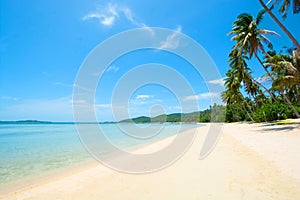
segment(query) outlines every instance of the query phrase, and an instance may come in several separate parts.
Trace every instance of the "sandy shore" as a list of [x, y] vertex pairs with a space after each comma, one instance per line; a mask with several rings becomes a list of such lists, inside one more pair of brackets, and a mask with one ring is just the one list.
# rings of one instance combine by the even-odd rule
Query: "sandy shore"
[[[24, 189], [6, 194], [1, 198], [8, 199], [173, 199], [231, 199], [260, 199], [264, 200], [273, 199], [300, 199], [300, 124], [285, 125], [253, 124], [234, 123], [224, 125], [220, 140], [211, 154], [203, 160], [198, 159], [201, 147], [207, 132], [209, 125], [198, 128], [197, 137], [189, 150], [174, 164], [160, 171], [148, 174], [135, 175], [116, 172], [101, 165], [94, 163], [89, 166], [74, 172], [54, 178], [42, 183], [28, 187]], [[150, 145], [142, 149], [138, 153], [152, 152], [169, 144], [172, 138], [167, 139]]]

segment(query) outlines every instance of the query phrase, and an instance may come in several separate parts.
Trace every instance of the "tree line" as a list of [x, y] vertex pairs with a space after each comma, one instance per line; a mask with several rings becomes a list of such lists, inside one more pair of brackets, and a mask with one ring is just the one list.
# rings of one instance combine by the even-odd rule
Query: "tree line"
[[[233, 23], [232, 29], [229, 33], [234, 44], [228, 57], [229, 69], [226, 73], [225, 84], [225, 90], [222, 94], [222, 99], [226, 104], [226, 121], [230, 122], [235, 121], [270, 121], [279, 119], [294, 118], [300, 118], [300, 47], [298, 41], [288, 29], [282, 23], [292, 8], [292, 14], [288, 17], [293, 17], [300, 12], [300, 0], [270, 0], [267, 4], [262, 0], [259, 1], [263, 8], [255, 17], [247, 13], [241, 13]], [[265, 14], [269, 14], [274, 21], [279, 26], [292, 42], [294, 46], [288, 47], [283, 47], [279, 51], [274, 48], [271, 41], [268, 37], [271, 36], [276, 37], [280, 36], [274, 31], [265, 29], [260, 26]], [[252, 72], [257, 66], [250, 66], [248, 62], [252, 59], [256, 59], [265, 73], [262, 77], [253, 77]], [[274, 12], [278, 12], [281, 18], [276, 17]], [[299, 27], [300, 23], [294, 25]]]

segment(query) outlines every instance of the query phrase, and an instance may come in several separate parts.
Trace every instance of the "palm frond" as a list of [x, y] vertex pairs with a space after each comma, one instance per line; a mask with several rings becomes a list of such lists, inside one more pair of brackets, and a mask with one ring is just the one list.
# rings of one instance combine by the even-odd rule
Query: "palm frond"
[[256, 17], [256, 21], [255, 21], [257, 25], [260, 24], [260, 23], [263, 19], [263, 17], [266, 11], [264, 9], [262, 10], [258, 13]]

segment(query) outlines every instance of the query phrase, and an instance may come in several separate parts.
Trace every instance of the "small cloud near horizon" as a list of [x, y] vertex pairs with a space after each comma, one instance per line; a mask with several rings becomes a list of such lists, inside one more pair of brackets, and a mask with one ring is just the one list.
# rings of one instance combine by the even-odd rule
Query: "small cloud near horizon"
[[224, 78], [219, 78], [221, 79], [217, 79], [208, 81], [209, 84], [220, 85], [220, 86], [224, 86], [225, 82]]
[[148, 99], [154, 97], [151, 95], [147, 95], [143, 94], [141, 95], [137, 95], [135, 99]]
[[183, 100], [186, 101], [195, 100], [206, 99], [219, 97], [219, 93], [211, 92], [207, 92], [205, 93], [201, 93], [197, 95], [193, 95], [185, 97]]
[[118, 67], [114, 65], [110, 66], [106, 69], [106, 72], [115, 72], [119, 71], [120, 67]]

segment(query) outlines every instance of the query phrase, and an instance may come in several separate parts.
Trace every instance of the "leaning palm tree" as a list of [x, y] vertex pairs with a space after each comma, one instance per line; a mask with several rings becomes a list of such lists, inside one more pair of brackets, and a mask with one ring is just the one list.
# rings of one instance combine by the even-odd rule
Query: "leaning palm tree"
[[[226, 89], [222, 95], [223, 102], [224, 102], [228, 105], [235, 104], [239, 104], [243, 106], [242, 102], [245, 102], [246, 106], [248, 106], [243, 109], [244, 112], [245, 110], [247, 114], [252, 121], [254, 121], [247, 109], [251, 112], [252, 112], [251, 106], [249, 104], [245, 99], [240, 91], [240, 89], [242, 85], [241, 83], [245, 81], [243, 75], [247, 73], [248, 72], [244, 69], [237, 67], [231, 63], [236, 63], [233, 60], [237, 61], [231, 56], [229, 60], [231, 60], [230, 64], [232, 69], [227, 71], [225, 81], [225, 87]], [[243, 77], [243, 79], [240, 78]]]
[[271, 57], [266, 57], [265, 60], [266, 65], [271, 67], [272, 70], [274, 74], [275, 79], [272, 85], [272, 89], [278, 90], [281, 91], [286, 91], [286, 93], [291, 94], [292, 94], [291, 97], [296, 99], [296, 101], [300, 106], [300, 93], [299, 89], [300, 83], [300, 69], [294, 64], [292, 56], [288, 55], [276, 54], [276, 52], [270, 52]]
[[[232, 40], [236, 42], [234, 49], [239, 50], [239, 55], [245, 54], [249, 54], [250, 58], [254, 55], [273, 82], [275, 80], [262, 61], [258, 56], [258, 52], [261, 51], [264, 55], [269, 57], [268, 53], [264, 50], [264, 43], [270, 48], [272, 48], [272, 45], [270, 41], [265, 35], [278, 35], [276, 32], [259, 28], [258, 24], [259, 25], [263, 18], [265, 11], [260, 11], [255, 19], [250, 14], [244, 13], [238, 16], [236, 21], [233, 24], [233, 28], [228, 34], [233, 35]], [[300, 118], [299, 114], [290, 101], [286, 95], [282, 91], [282, 95], [293, 111], [297, 118]]]
[[[283, 18], [286, 18], [287, 17], [287, 13], [291, 4], [292, 4], [293, 13], [296, 14], [300, 12], [300, 0], [292, 0], [294, 1], [288, 0], [283, 0], [283, 1], [280, 7], [279, 11], [282, 15]], [[276, 0], [275, 3], [276, 4], [280, 1], [278, 0]]]
[[240, 53], [248, 54], [248, 52], [251, 59], [253, 55], [254, 54], [256, 58], [260, 61], [261, 61], [259, 57], [258, 56], [258, 51], [260, 51], [266, 55], [268, 54], [265, 50], [264, 45], [265, 44], [270, 48], [272, 48], [272, 44], [268, 38], [267, 39], [267, 35], [274, 35], [279, 36], [276, 32], [264, 29], [259, 28], [259, 25], [263, 18], [265, 11], [261, 10], [257, 15], [255, 19], [254, 20], [253, 16], [247, 13], [244, 13], [238, 16], [236, 21], [233, 23], [233, 27], [232, 29], [228, 34], [233, 36], [231, 39], [236, 42], [234, 49], [240, 49]]
[[[275, 32], [271, 31], [263, 30], [261, 29], [253, 32], [258, 32], [255, 34], [251, 32], [253, 31], [248, 32], [247, 28], [247, 24], [252, 24], [251, 27], [255, 27], [252, 22], [253, 21], [253, 17], [247, 14], [242, 14], [237, 18], [241, 17], [242, 21], [237, 21], [233, 29], [229, 34], [237, 34], [231, 39], [238, 41], [229, 55], [229, 65], [232, 69], [236, 69], [239, 74], [240, 81], [243, 81], [246, 86], [251, 84], [258, 85], [263, 88], [270, 96], [275, 102], [276, 100], [273, 94], [262, 84], [251, 76], [250, 68], [249, 68], [245, 60], [249, 60], [249, 57], [245, 55], [247, 53], [247, 49], [250, 48], [250, 58], [254, 54], [267, 73], [271, 76], [264, 65], [260, 58], [258, 57], [257, 52], [259, 49], [265, 52], [262, 42], [264, 42], [271, 46], [271, 42], [263, 35], [257, 36], [259, 42], [255, 42], [252, 45], [250, 41], [256, 41], [256, 38], [252, 38], [253, 34], [256, 37], [257, 33], [276, 34]], [[263, 12], [260, 12], [256, 20], [255, 24], [259, 24], [262, 17]], [[245, 40], [243, 39], [243, 35], [247, 35]], [[242, 19], [246, 18], [246, 20]], [[240, 30], [240, 26], [242, 27]], [[248, 48], [249, 42], [250, 44]]]
[[[280, 21], [273, 13], [269, 7], [265, 4], [263, 0], [259, 0], [260, 4], [262, 5], [264, 9], [278, 25], [286, 34], [294, 44], [295, 45], [297, 50], [300, 51], [300, 46], [298, 42], [292, 34]], [[285, 14], [287, 11], [288, 6], [290, 3], [290, 1], [288, 0], [284, 0], [284, 1], [280, 9], [280, 10], [283, 14], [283, 16], [287, 16]], [[294, 12], [295, 10], [297, 14], [298, 13], [300, 8], [299, 9], [300, 2], [299, 4], [299, 0], [294, 0], [292, 4], [296, 6]]]

